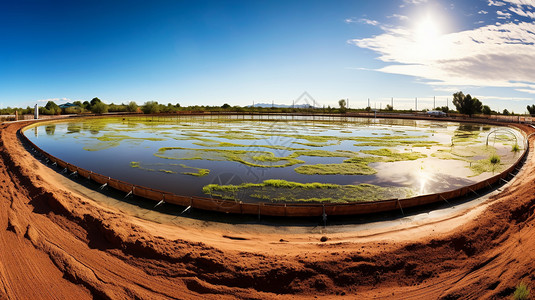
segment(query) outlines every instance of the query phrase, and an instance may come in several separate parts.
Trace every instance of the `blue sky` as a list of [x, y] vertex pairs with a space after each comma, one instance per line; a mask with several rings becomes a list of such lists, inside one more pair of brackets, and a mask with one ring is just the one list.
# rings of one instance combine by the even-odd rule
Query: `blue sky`
[[290, 104], [306, 90], [318, 105], [336, 106], [339, 99], [348, 97], [351, 107], [366, 107], [369, 98], [372, 107], [384, 107], [394, 96], [394, 105], [399, 108], [413, 108], [417, 96], [420, 108], [431, 108], [435, 97], [437, 106], [451, 104], [451, 95], [459, 90], [477, 97], [493, 109], [524, 112], [526, 104], [535, 104], [535, 1], [526, 0], [435, 1], [431, 0], [305, 1], [22, 1], [0, 1], [0, 107], [42, 104], [51, 99], [59, 103], [98, 97], [108, 103], [157, 101], [161, 103], [220, 105], [247, 105], [260, 102]]

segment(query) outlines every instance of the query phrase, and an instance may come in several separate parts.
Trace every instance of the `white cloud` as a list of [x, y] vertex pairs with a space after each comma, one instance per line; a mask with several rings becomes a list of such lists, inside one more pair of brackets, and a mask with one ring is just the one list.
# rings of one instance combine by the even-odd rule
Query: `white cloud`
[[358, 20], [362, 23], [364, 23], [370, 25], [375, 26], [379, 25], [379, 22], [375, 20], [372, 20], [363, 18], [363, 19]]
[[535, 13], [530, 11], [524, 10], [521, 7], [517, 6], [518, 7], [510, 7], [509, 10], [517, 15], [530, 18], [533, 19], [535, 19]]
[[401, 21], [405, 21], [410, 19], [406, 16], [397, 14], [392, 14], [394, 15], [387, 16], [387, 18], [395, 18], [400, 20]]
[[403, 0], [404, 3], [409, 4], [417, 5], [419, 4], [426, 3], [429, 1], [427, 0]]
[[45, 103], [49, 101], [58, 102], [70, 102], [71, 100], [67, 98], [51, 98], [49, 99], [44, 99], [38, 100], [35, 102], [41, 103]]
[[[527, 93], [531, 94], [535, 94], [535, 89], [516, 89], [516, 91], [518, 91]], [[530, 98], [529, 100], [531, 100]]]
[[502, 97], [489, 95], [487, 96], [483, 96], [479, 95], [476, 97], [480, 99], [493, 100], [498, 100], [517, 101], [530, 101], [534, 99], [530, 97]]
[[501, 11], [497, 11], [498, 17], [498, 19], [509, 19], [511, 16], [511, 14], [506, 12]]
[[481, 10], [477, 13], [480, 14], [484, 14], [484, 15], [488, 14], [488, 12], [484, 10]]
[[359, 19], [352, 17], [353, 18], [348, 18], [344, 20], [344, 22], [349, 24], [352, 23], [362, 23], [374, 26], [376, 26], [380, 24], [378, 21], [364, 18]]
[[502, 6], [506, 5], [506, 3], [499, 1], [489, 0], [488, 2], [488, 6]]
[[383, 28], [384, 33], [370, 38], [356, 39], [350, 42], [362, 48], [373, 50], [379, 54], [378, 59], [386, 63], [386, 66], [377, 70], [382, 72], [412, 76], [427, 80], [423, 82], [437, 87], [466, 86], [493, 87], [511, 87], [523, 92], [527, 90], [535, 90], [535, 73], [533, 69], [535, 62], [535, 23], [516, 23], [489, 25], [465, 31], [443, 35], [430, 40], [419, 41], [415, 38], [412, 30], [403, 27], [389, 28]]
[[517, 5], [517, 6], [521, 6], [523, 5], [528, 6], [535, 7], [535, 2], [534, 4], [533, 0], [502, 0], [510, 4]]

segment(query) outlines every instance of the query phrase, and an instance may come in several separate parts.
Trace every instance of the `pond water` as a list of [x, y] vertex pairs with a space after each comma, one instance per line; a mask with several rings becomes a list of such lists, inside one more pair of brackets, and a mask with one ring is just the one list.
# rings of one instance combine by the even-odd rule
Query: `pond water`
[[[323, 201], [340, 202], [363, 201], [407, 197], [450, 190], [485, 179], [506, 168], [517, 159], [522, 151], [513, 151], [515, 145], [523, 145], [523, 135], [515, 130], [480, 124], [467, 124], [413, 120], [369, 119], [330, 117], [264, 116], [189, 116], [155, 117], [134, 116], [130, 117], [73, 119], [59, 122], [40, 123], [24, 132], [26, 136], [45, 151], [67, 162], [88, 170], [131, 183], [187, 196], [211, 196], [248, 202], [269, 201]], [[490, 162], [493, 156], [499, 159]]]

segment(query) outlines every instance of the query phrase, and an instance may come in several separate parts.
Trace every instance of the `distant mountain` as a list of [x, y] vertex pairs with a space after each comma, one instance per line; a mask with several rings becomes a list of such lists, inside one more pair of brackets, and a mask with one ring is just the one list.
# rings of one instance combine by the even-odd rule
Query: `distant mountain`
[[[292, 108], [292, 105], [277, 104], [265, 103], [255, 103], [254, 106], [255, 107], [269, 108], [273, 107], [278, 108]], [[296, 108], [313, 108], [313, 106], [312, 105], [304, 104], [297, 104], [293, 107]], [[252, 105], [249, 105], [245, 107], [252, 107]]]

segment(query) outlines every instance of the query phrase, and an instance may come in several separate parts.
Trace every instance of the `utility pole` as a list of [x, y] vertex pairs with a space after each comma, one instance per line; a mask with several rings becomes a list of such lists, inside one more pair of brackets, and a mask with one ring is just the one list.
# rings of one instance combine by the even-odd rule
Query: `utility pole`
[[367, 107], [370, 107], [370, 99], [368, 97], [368, 103]]
[[417, 102], [417, 97], [415, 97], [415, 111], [419, 110], [418, 109]]
[[347, 108], [349, 111], [349, 100], [347, 97], [346, 102]]
[[436, 107], [436, 105], [435, 102], [436, 98], [434, 95], [433, 102], [433, 111]]
[[393, 96], [391, 99], [391, 104], [392, 110], [394, 108], [393, 103]]

